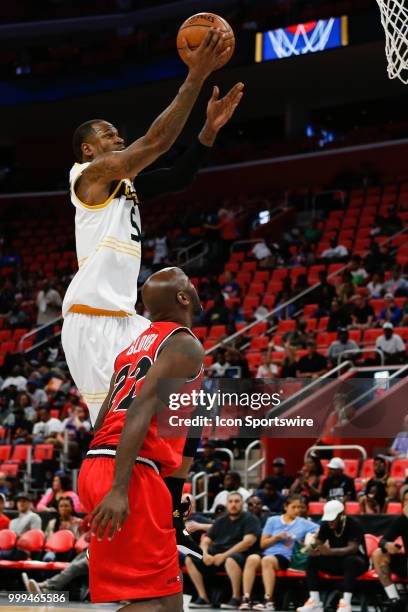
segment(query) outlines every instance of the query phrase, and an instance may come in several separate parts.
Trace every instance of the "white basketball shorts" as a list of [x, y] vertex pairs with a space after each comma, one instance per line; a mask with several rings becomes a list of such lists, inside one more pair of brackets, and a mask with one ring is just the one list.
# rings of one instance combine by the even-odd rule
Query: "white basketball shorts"
[[116, 357], [140, 335], [150, 324], [149, 320], [137, 314], [130, 317], [97, 316], [73, 313], [68, 313], [64, 319], [61, 337], [66, 359], [71, 375], [89, 410], [92, 425], [94, 425], [101, 406], [108, 392], [113, 372]]

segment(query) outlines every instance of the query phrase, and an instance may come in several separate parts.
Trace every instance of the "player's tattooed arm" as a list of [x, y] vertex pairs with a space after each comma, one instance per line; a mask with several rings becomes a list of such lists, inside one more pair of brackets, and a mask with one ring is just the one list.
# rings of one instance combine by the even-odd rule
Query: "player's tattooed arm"
[[123, 151], [110, 152], [99, 156], [83, 171], [81, 181], [107, 185], [113, 181], [135, 176], [144, 168], [149, 165], [172, 146], [182, 130], [188, 118], [206, 79], [212, 71], [216, 69], [222, 57], [228, 53], [228, 49], [222, 51], [224, 34], [211, 28], [198, 49], [194, 51], [189, 50], [189, 71], [188, 75], [171, 104], [156, 118], [144, 136], [134, 142]]
[[183, 386], [184, 381], [194, 377], [198, 374], [201, 368], [204, 356], [204, 352], [200, 343], [192, 336], [184, 332], [180, 332], [169, 339], [161, 351], [157, 359], [148, 372], [141, 390], [128, 408], [126, 419], [116, 454], [113, 484], [111, 490], [91, 514], [92, 532], [101, 540], [109, 524], [109, 540], [113, 537], [116, 529], [120, 530], [129, 513], [128, 494], [129, 484], [136, 458], [141, 448], [152, 418], [166, 403], [166, 398], [159, 396], [163, 381], [176, 381], [175, 385], [179, 388]]

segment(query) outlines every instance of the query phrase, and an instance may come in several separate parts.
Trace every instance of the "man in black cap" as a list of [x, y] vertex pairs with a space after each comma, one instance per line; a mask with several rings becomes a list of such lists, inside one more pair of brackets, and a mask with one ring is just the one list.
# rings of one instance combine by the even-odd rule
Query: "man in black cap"
[[286, 460], [282, 457], [276, 457], [272, 463], [272, 471], [271, 476], [273, 477], [276, 484], [279, 492], [284, 492], [285, 495], [287, 493], [294, 481], [293, 477], [286, 474]]

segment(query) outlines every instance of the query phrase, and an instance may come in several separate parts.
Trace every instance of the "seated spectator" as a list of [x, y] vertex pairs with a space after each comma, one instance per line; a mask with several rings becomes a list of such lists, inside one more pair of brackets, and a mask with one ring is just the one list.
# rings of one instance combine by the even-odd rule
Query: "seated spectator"
[[369, 484], [366, 489], [366, 494], [359, 499], [361, 513], [366, 514], [381, 514], [385, 512], [386, 506], [386, 489], [385, 484], [379, 481], [376, 481]]
[[296, 325], [295, 329], [284, 334], [282, 338], [285, 344], [289, 344], [290, 346], [299, 349], [305, 349], [309, 338], [306, 330], [307, 324], [306, 320], [296, 319]]
[[277, 480], [273, 477], [268, 477], [261, 483], [260, 488], [255, 491], [255, 495], [261, 499], [263, 506], [267, 508], [270, 512], [277, 513], [281, 512], [283, 510], [284, 502], [284, 497], [279, 491], [279, 484]]
[[331, 308], [329, 314], [327, 329], [328, 332], [334, 332], [341, 328], [347, 328], [351, 323], [351, 317], [348, 311], [347, 306], [340, 301], [336, 296], [331, 303]]
[[316, 342], [313, 340], [309, 340], [307, 344], [307, 355], [302, 356], [299, 360], [297, 366], [297, 371], [296, 373], [298, 378], [310, 378], [314, 379], [324, 374], [327, 370], [327, 360], [323, 355], [317, 352]]
[[6, 496], [2, 493], [0, 493], [0, 530], [9, 528], [10, 520], [10, 518], [4, 514], [4, 510], [6, 503]]
[[263, 528], [265, 524], [269, 517], [269, 512], [263, 510], [263, 507], [261, 499], [255, 495], [251, 495], [251, 496], [247, 498], [247, 508], [249, 513], [251, 513], [258, 518], [262, 528]]
[[334, 500], [339, 500], [343, 503], [350, 501], [354, 501], [356, 497], [355, 485], [353, 479], [344, 474], [345, 465], [343, 460], [338, 457], [333, 457], [328, 464], [328, 477], [324, 479], [322, 484], [321, 499], [325, 501]]
[[209, 599], [204, 583], [204, 576], [212, 576], [218, 571], [225, 569], [231, 583], [232, 597], [228, 603], [231, 608], [238, 608], [240, 603], [242, 571], [249, 551], [255, 544], [260, 534], [260, 524], [257, 518], [252, 514], [243, 510], [244, 503], [241, 495], [235, 491], [228, 494], [227, 505], [227, 514], [217, 519], [214, 524], [201, 541], [201, 546], [203, 550], [203, 559], [199, 560], [195, 557], [187, 556], [185, 560], [187, 571], [196, 589], [198, 596], [190, 607], [200, 607], [209, 606]]
[[346, 269], [342, 275], [342, 282], [338, 286], [336, 290], [337, 296], [342, 304], [347, 304], [352, 296], [356, 293], [356, 288], [353, 282], [352, 276], [350, 270]]
[[26, 386], [27, 380], [22, 374], [22, 370], [20, 366], [17, 365], [12, 368], [11, 376], [6, 377], [1, 387], [2, 391], [6, 390], [11, 387], [15, 387], [17, 391], [24, 391]]
[[384, 301], [385, 305], [381, 312], [379, 316], [378, 322], [381, 326], [386, 322], [392, 323], [394, 327], [398, 326], [402, 319], [403, 314], [402, 310], [396, 305], [394, 297], [391, 293], [387, 293], [384, 297]]
[[390, 279], [385, 282], [385, 287], [386, 293], [391, 293], [394, 297], [399, 297], [408, 295], [408, 281], [402, 276], [400, 267], [398, 265], [392, 267], [391, 271], [391, 275]]
[[[269, 517], [263, 529], [260, 544], [260, 551], [250, 555], [246, 561], [243, 576], [243, 599], [239, 610], [275, 610], [273, 599], [276, 581], [276, 570], [286, 570], [289, 566], [295, 543], [303, 541], [308, 533], [316, 533], [319, 529], [318, 525], [300, 517], [302, 505], [300, 496], [294, 495], [285, 500], [284, 515]], [[262, 568], [262, 576], [264, 587], [264, 602], [254, 605], [251, 599], [252, 592], [257, 570]]]
[[52, 483], [52, 487], [47, 490], [39, 501], [36, 508], [40, 512], [46, 511], [51, 512], [57, 512], [59, 500], [64, 497], [68, 497], [72, 499], [75, 512], [81, 512], [82, 508], [77, 494], [71, 490], [71, 482], [68, 476], [61, 474], [59, 474], [54, 476]]
[[405, 350], [405, 345], [401, 337], [393, 332], [393, 324], [389, 322], [383, 323], [383, 335], [376, 338], [376, 347], [383, 353], [385, 360], [385, 364], [389, 365], [393, 365], [401, 363], [404, 363], [406, 355]]
[[356, 582], [358, 577], [367, 571], [369, 564], [365, 543], [364, 532], [357, 519], [353, 517], [345, 515], [344, 506], [340, 501], [333, 500], [325, 504], [321, 525], [307, 563], [306, 573], [310, 596], [304, 606], [298, 608], [298, 612], [322, 612], [323, 608], [319, 593], [320, 581], [319, 572], [323, 571], [329, 575], [343, 576], [343, 596], [337, 609], [343, 612], [352, 612], [351, 602], [353, 594], [357, 586]]
[[302, 471], [298, 472], [294, 481], [290, 488], [290, 494], [292, 495], [296, 494], [306, 498], [309, 501], [318, 501], [320, 498], [321, 482], [321, 478], [324, 472], [320, 458], [313, 450], [308, 456], [302, 469]]
[[58, 502], [58, 516], [50, 520], [47, 525], [45, 532], [46, 537], [47, 537], [60, 530], [67, 530], [72, 531], [76, 539], [80, 536], [81, 527], [83, 520], [75, 515], [74, 505], [71, 497], [61, 497]]
[[56, 434], [56, 438], [59, 445], [63, 447], [64, 444], [65, 432], [67, 432], [68, 438], [68, 449], [70, 460], [75, 460], [78, 462], [82, 455], [88, 449], [91, 438], [90, 429], [91, 431], [91, 424], [89, 420], [87, 420], [87, 415], [81, 406], [76, 406], [74, 413], [63, 421], [63, 431]]
[[209, 375], [215, 377], [224, 377], [229, 367], [230, 369], [230, 364], [226, 360], [225, 350], [218, 350], [216, 353], [214, 362], [208, 369]]
[[330, 247], [324, 250], [321, 255], [321, 258], [326, 259], [334, 260], [343, 259], [348, 256], [348, 249], [344, 245], [338, 244], [337, 238], [331, 237], [329, 240]]
[[308, 302], [318, 304], [318, 309], [314, 316], [320, 317], [330, 313], [331, 304], [336, 294], [335, 286], [328, 282], [327, 277], [327, 273], [324, 269], [319, 272], [319, 286], [308, 295], [311, 296], [307, 298]]
[[250, 373], [248, 363], [246, 358], [238, 349], [228, 346], [226, 352], [226, 358], [230, 365], [229, 371], [225, 374], [230, 377], [246, 379], [250, 378]]
[[293, 484], [294, 478], [286, 473], [286, 460], [282, 457], [276, 457], [272, 463], [272, 470], [271, 474], [277, 486], [279, 492], [280, 492], [284, 495], [288, 494], [290, 486]]
[[232, 272], [227, 270], [224, 275], [225, 280], [221, 288], [223, 295], [225, 299], [239, 297], [241, 293], [240, 285], [238, 283], [235, 278], [235, 276]]
[[80, 394], [76, 388], [70, 388], [68, 396], [68, 401], [64, 405], [60, 416], [62, 420], [71, 416], [75, 412], [76, 408], [80, 407], [84, 410], [86, 415], [88, 416], [89, 412], [86, 404], [81, 398]]
[[[224, 466], [222, 461], [216, 457], [216, 449], [217, 445], [215, 441], [209, 440], [203, 444], [203, 452], [198, 454], [198, 458], [192, 463], [191, 472], [196, 473], [204, 471], [209, 475], [208, 488], [209, 492], [214, 495], [218, 493], [222, 485], [224, 474]], [[200, 478], [198, 485], [202, 486]]]
[[359, 348], [356, 342], [349, 339], [349, 335], [348, 330], [344, 328], [340, 328], [338, 331], [338, 339], [331, 343], [328, 349], [327, 357], [332, 368], [337, 366], [340, 361], [356, 359], [360, 352]]
[[26, 419], [32, 422], [36, 421], [37, 415], [36, 411], [32, 404], [31, 398], [27, 392], [21, 392], [17, 397], [15, 406], [23, 411]]
[[369, 292], [369, 299], [380, 299], [384, 293], [385, 287], [384, 272], [374, 272], [371, 281], [367, 284], [367, 288]]
[[368, 277], [368, 273], [363, 266], [362, 258], [358, 255], [354, 255], [351, 259], [348, 267], [351, 275], [353, 284], [356, 285], [363, 285]]
[[295, 348], [287, 344], [284, 349], [285, 356], [282, 362], [281, 373], [280, 375], [282, 379], [285, 378], [295, 378], [297, 374], [297, 367], [296, 352]]
[[61, 313], [62, 298], [56, 288], [47, 280], [43, 280], [41, 283], [41, 288], [37, 295], [36, 299], [38, 311], [37, 320], [37, 325], [41, 326], [49, 323], [58, 317]]
[[228, 496], [231, 491], [237, 491], [242, 497], [245, 503], [250, 494], [243, 486], [242, 488], [241, 475], [237, 472], [229, 471], [225, 474], [223, 485], [224, 489], [217, 494], [215, 498], [210, 512], [214, 512], [216, 507], [219, 505], [227, 506], [227, 500]]
[[214, 305], [203, 313], [202, 320], [203, 324], [210, 326], [215, 325], [228, 325], [230, 318], [230, 314], [229, 310], [225, 305], [225, 300], [222, 294], [220, 293], [214, 297]]
[[262, 364], [258, 368], [256, 375], [256, 378], [263, 379], [272, 379], [277, 377], [279, 370], [278, 366], [271, 361], [271, 355], [270, 350], [262, 351]]
[[[389, 601], [389, 605], [386, 611], [402, 612], [406, 612], [406, 602], [402, 601], [396, 587], [395, 580], [392, 579], [392, 574], [396, 574], [400, 577], [406, 579], [408, 576], [408, 497], [404, 497], [403, 513], [393, 520], [386, 529], [383, 537], [380, 542], [380, 546], [373, 554], [373, 563], [386, 594]], [[401, 545], [396, 543], [397, 538], [402, 538], [404, 548], [403, 552]]]
[[89, 572], [89, 562], [87, 554], [87, 549], [77, 555], [69, 565], [65, 569], [42, 582], [38, 582], [34, 579], [28, 577], [27, 573], [22, 573], [22, 579], [25, 587], [28, 592], [34, 595], [39, 595], [50, 592], [69, 590], [69, 586], [72, 581], [82, 576], [88, 576]]
[[366, 298], [361, 295], [355, 295], [352, 299], [353, 306], [351, 312], [351, 317], [352, 321], [351, 328], [363, 330], [367, 329], [371, 327], [375, 319], [375, 313], [373, 307], [367, 302]]
[[17, 495], [15, 499], [17, 506], [18, 516], [10, 521], [9, 527], [18, 536], [32, 529], [41, 529], [41, 519], [38, 514], [32, 511], [32, 499], [29, 493], [22, 492]]
[[397, 434], [390, 449], [390, 453], [393, 457], [398, 458], [408, 458], [408, 413], [404, 418], [403, 423], [403, 427], [402, 431]]
[[251, 251], [252, 255], [262, 264], [263, 262], [268, 261], [268, 259], [272, 257], [272, 253], [268, 246], [267, 246], [265, 242], [259, 242], [254, 245], [254, 246]]
[[63, 428], [63, 423], [58, 419], [50, 417], [50, 409], [47, 407], [41, 407], [38, 412], [39, 420], [34, 426], [32, 432], [34, 444], [43, 443], [57, 444], [57, 433], [61, 432]]
[[33, 425], [31, 421], [27, 419], [23, 410], [17, 406], [8, 416], [3, 423], [5, 428], [9, 433], [9, 439], [12, 444], [26, 444], [31, 442], [31, 433], [33, 429]]

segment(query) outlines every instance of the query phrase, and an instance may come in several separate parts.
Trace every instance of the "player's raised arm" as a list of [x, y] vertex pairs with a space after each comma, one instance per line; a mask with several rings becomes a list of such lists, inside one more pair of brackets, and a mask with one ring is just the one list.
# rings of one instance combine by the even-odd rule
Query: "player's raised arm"
[[170, 148], [182, 130], [188, 118], [205, 80], [217, 67], [223, 55], [227, 53], [228, 49], [222, 51], [224, 34], [211, 28], [199, 48], [194, 51], [189, 50], [189, 74], [171, 104], [157, 117], [144, 136], [137, 140], [122, 151], [114, 151], [98, 156], [82, 173], [81, 183], [88, 181], [105, 185], [112, 181], [134, 176]]
[[163, 405], [158, 395], [158, 385], [161, 380], [187, 380], [196, 376], [201, 368], [204, 355], [204, 351], [200, 343], [192, 336], [183, 332], [179, 332], [168, 340], [155, 362], [148, 372], [143, 386], [137, 396], [133, 401], [128, 409], [125, 423], [117, 450], [115, 463], [114, 478], [111, 490], [91, 514], [92, 532], [101, 540], [110, 522], [109, 539], [112, 539], [116, 529], [120, 530], [129, 513], [128, 496], [128, 488], [133, 468], [147, 432], [152, 418]]

